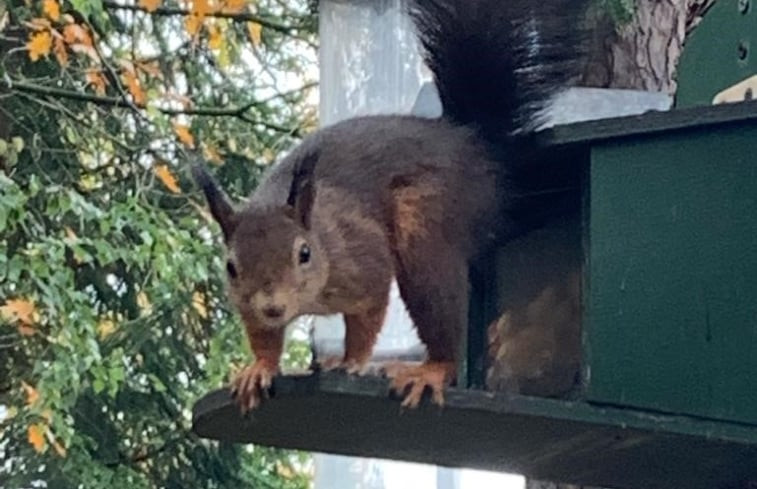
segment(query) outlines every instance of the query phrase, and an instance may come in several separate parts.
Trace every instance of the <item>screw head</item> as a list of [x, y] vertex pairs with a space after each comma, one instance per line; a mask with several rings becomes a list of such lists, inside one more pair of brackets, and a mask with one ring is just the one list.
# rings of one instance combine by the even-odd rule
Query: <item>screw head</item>
[[738, 58], [740, 61], [744, 61], [747, 59], [749, 52], [749, 45], [747, 41], [741, 41], [738, 46], [737, 49], [737, 54]]

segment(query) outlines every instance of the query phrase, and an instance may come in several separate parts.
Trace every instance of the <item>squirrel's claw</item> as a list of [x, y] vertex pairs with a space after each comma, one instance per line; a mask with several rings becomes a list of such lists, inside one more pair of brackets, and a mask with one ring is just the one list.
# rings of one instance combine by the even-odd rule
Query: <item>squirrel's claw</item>
[[371, 370], [368, 360], [361, 360], [349, 359], [344, 362], [344, 364], [347, 373], [351, 375], [364, 376], [369, 374]]
[[339, 369], [343, 367], [344, 362], [342, 356], [329, 356], [318, 361], [319, 368], [323, 371], [330, 371]]
[[455, 370], [455, 362], [427, 362], [418, 366], [399, 363], [386, 366], [384, 370], [391, 381], [391, 389], [401, 396], [409, 389], [402, 402], [402, 407], [415, 408], [419, 405], [426, 387], [430, 388], [432, 395], [432, 402], [440, 406], [444, 405], [444, 398], [443, 391], [446, 385], [454, 378]]
[[253, 363], [245, 367], [234, 379], [231, 386], [232, 394], [235, 398], [242, 414], [254, 409], [260, 405], [263, 397], [268, 397], [268, 391], [272, 384], [273, 377], [276, 375], [277, 368], [264, 360], [258, 360]]
[[358, 360], [351, 358], [345, 358], [341, 356], [329, 356], [318, 362], [319, 368], [323, 371], [343, 370], [348, 374], [362, 376], [367, 375], [370, 371], [367, 359], [365, 360]]

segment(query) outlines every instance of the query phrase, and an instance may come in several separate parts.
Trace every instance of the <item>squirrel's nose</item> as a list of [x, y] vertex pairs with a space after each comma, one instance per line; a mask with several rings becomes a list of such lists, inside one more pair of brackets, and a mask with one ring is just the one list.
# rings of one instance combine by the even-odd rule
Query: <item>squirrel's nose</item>
[[265, 306], [262, 311], [265, 316], [270, 319], [278, 319], [282, 317], [284, 313], [285, 309], [283, 306]]

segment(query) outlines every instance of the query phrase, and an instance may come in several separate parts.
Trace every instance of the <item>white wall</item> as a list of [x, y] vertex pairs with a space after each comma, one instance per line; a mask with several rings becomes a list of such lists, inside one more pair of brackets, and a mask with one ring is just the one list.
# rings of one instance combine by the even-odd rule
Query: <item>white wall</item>
[[[324, 126], [352, 116], [383, 113], [410, 113], [422, 85], [430, 76], [421, 61], [410, 22], [402, 13], [402, 0], [320, 0], [321, 49], [320, 54], [320, 121]], [[315, 489], [520, 489], [524, 487], [523, 477], [466, 470], [452, 470], [433, 466], [381, 460], [317, 454], [315, 458]], [[394, 356], [404, 350], [417, 351], [422, 348], [396, 288], [393, 283], [389, 311], [373, 357]], [[341, 317], [316, 318], [314, 337], [320, 356], [343, 350], [344, 325]]]

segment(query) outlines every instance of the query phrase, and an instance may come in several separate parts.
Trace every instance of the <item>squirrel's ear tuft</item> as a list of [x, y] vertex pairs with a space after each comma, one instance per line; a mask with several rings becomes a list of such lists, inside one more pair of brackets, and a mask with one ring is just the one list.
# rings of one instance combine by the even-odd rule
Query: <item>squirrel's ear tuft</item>
[[319, 158], [319, 153], [316, 151], [311, 151], [299, 160], [295, 165], [293, 172], [293, 176], [287, 203], [290, 215], [301, 223], [306, 229], [310, 229], [312, 209], [315, 197], [315, 179], [314, 174], [316, 164]]
[[205, 196], [212, 215], [219, 224], [222, 230], [225, 241], [228, 241], [236, 228], [238, 220], [236, 212], [225, 194], [217, 185], [213, 179], [203, 167], [199, 164], [192, 167], [192, 174], [195, 181], [202, 190]]

